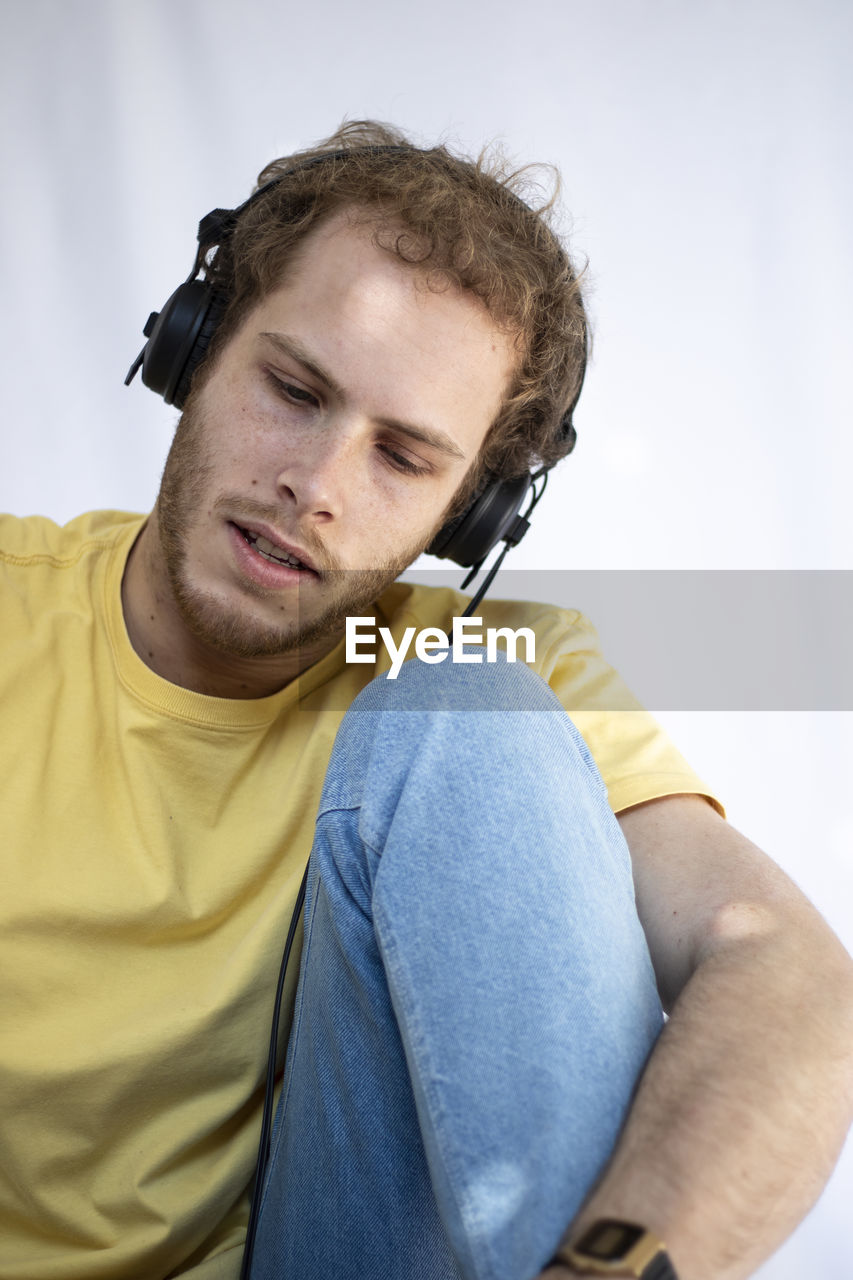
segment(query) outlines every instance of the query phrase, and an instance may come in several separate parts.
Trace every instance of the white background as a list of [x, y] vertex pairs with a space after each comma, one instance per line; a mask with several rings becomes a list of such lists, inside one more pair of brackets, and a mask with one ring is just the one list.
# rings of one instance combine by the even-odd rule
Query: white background
[[[853, 8], [844, 0], [550, 0], [356, 4], [327, 0], [297, 6], [273, 0], [2, 0], [2, 334], [0, 508], [66, 519], [89, 507], [149, 508], [176, 415], [139, 384], [125, 391], [122, 377], [141, 344], [140, 326], [190, 269], [197, 221], [211, 207], [240, 202], [265, 161], [325, 136], [346, 116], [391, 119], [427, 143], [442, 136], [471, 151], [496, 138], [520, 161], [551, 160], [564, 172], [565, 227], [575, 252], [590, 262], [595, 352], [577, 422], [580, 440], [575, 456], [557, 473], [512, 568], [852, 569], [848, 482], [853, 466], [850, 360], [853, 338], [851, 47]], [[726, 800], [731, 820], [778, 858], [853, 950], [850, 787], [853, 717], [839, 713], [671, 713], [662, 717], [695, 767]], [[762, 1280], [848, 1280], [852, 1273], [853, 1143], [815, 1211], [761, 1273]]]

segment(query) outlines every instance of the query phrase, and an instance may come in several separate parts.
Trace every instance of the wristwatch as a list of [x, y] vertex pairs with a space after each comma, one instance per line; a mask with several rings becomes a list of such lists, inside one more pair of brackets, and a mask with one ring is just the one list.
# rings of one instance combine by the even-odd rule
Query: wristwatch
[[620, 1277], [633, 1277], [637, 1280], [678, 1280], [677, 1276], [663, 1242], [641, 1225], [614, 1219], [601, 1219], [592, 1224], [576, 1241], [560, 1248], [552, 1261], [567, 1264], [582, 1275]]

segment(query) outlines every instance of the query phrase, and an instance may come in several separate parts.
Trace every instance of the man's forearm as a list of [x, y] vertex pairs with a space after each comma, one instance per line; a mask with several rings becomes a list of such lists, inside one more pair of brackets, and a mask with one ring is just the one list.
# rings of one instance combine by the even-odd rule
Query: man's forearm
[[645, 1225], [665, 1240], [680, 1280], [742, 1280], [779, 1246], [815, 1201], [834, 1167], [853, 1116], [853, 965], [842, 947], [820, 922], [805, 931], [801, 918], [730, 922], [731, 936], [709, 951], [680, 996], [645, 1071], [627, 1123], [608, 1168], [571, 1229], [572, 1238], [584, 1224], [603, 1216], [628, 1219]]

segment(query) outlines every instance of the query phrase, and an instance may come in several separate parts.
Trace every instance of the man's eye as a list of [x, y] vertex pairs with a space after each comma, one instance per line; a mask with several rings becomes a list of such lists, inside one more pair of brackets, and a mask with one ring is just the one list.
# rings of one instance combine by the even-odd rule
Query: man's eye
[[277, 394], [291, 403], [303, 404], [317, 406], [319, 402], [315, 396], [304, 388], [285, 380], [268, 370], [266, 374], [268, 380]]
[[405, 455], [387, 445], [382, 445], [381, 449], [389, 464], [396, 469], [410, 475], [419, 475], [426, 474], [432, 469], [427, 465], [417, 464]]

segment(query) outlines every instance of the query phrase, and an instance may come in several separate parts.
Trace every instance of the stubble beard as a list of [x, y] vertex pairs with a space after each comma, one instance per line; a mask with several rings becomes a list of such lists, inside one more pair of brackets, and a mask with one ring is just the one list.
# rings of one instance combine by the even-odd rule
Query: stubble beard
[[[346, 617], [363, 615], [385, 588], [405, 570], [430, 541], [424, 537], [398, 556], [372, 569], [344, 570], [314, 533], [300, 532], [299, 538], [320, 570], [321, 586], [328, 603], [314, 619], [299, 620], [298, 587], [296, 595], [296, 617], [278, 626], [222, 599], [193, 583], [188, 553], [188, 543], [193, 522], [203, 509], [214, 471], [205, 451], [204, 416], [194, 392], [189, 398], [178, 424], [165, 466], [157, 504], [159, 547], [172, 595], [183, 622], [196, 639], [220, 653], [243, 659], [293, 655], [302, 650], [320, 648], [325, 640], [331, 649], [343, 633]], [[212, 511], [223, 505], [276, 526], [282, 510], [253, 500], [222, 493], [211, 503]], [[264, 600], [273, 594], [246, 578], [242, 583], [246, 594]], [[317, 596], [317, 580], [310, 581], [311, 594]]]

